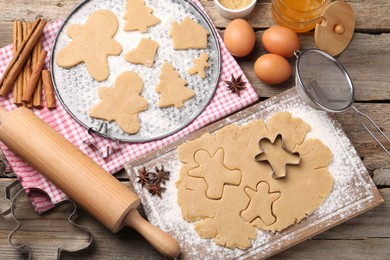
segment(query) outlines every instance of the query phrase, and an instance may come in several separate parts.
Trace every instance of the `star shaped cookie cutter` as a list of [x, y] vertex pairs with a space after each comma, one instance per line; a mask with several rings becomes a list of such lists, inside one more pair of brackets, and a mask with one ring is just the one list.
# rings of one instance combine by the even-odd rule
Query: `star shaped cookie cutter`
[[[266, 162], [270, 167], [272, 171], [272, 177], [277, 180], [284, 179], [287, 175], [287, 166], [297, 166], [300, 164], [301, 158], [300, 153], [291, 151], [285, 147], [283, 141], [282, 134], [277, 134], [274, 140], [272, 142], [270, 138], [264, 137], [259, 140], [259, 145], [261, 152], [255, 156], [255, 161], [260, 162]], [[278, 142], [280, 141], [281, 145], [281, 147], [285, 152], [294, 157], [298, 157], [297, 162], [288, 162], [284, 163], [283, 170], [283, 174], [279, 176], [275, 174], [275, 168], [267, 157], [267, 154], [262, 145], [262, 143], [265, 141], [273, 145]]]
[[[13, 198], [11, 198], [11, 190], [20, 183], [16, 180], [6, 187], [5, 191], [5, 195], [6, 199], [10, 202], [10, 208], [5, 211], [1, 214], [5, 215], [11, 213], [14, 220], [17, 224], [16, 228], [13, 229], [8, 235], [8, 241], [9, 245], [18, 250], [28, 251], [28, 259], [31, 259], [32, 248], [27, 244], [15, 245], [12, 241], [13, 236], [16, 232], [18, 230], [22, 227], [22, 225], [15, 215], [16, 201], [19, 195], [27, 190], [34, 190], [42, 192], [42, 190], [37, 188], [27, 188], [25, 189], [21, 188], [18, 190]], [[78, 228], [83, 231], [86, 232], [89, 238], [87, 245], [81, 248], [69, 250], [70, 249], [64, 249], [60, 247], [57, 250], [57, 259], [60, 259], [61, 252], [71, 252], [71, 253], [80, 251], [88, 248], [92, 245], [93, 241], [93, 234], [86, 228], [74, 222], [72, 219], [77, 212], [77, 206], [72, 200], [68, 199], [54, 205], [56, 206], [68, 202], [72, 204], [73, 211], [68, 217], [67, 219], [70, 223]]]

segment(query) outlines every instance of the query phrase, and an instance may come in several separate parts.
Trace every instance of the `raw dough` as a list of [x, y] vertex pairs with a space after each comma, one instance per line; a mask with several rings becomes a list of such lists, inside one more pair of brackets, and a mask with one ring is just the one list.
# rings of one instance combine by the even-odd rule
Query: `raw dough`
[[155, 41], [150, 39], [144, 38], [142, 38], [139, 43], [137, 47], [133, 50], [130, 51], [126, 54], [125, 59], [130, 62], [136, 64], [142, 64], [148, 67], [152, 67], [154, 62], [155, 57], [159, 44]]
[[[292, 118], [290, 113], [280, 112], [274, 114], [268, 121], [267, 125], [261, 120], [254, 120], [243, 126], [231, 125], [225, 127], [212, 134], [207, 133], [199, 138], [184, 144], [178, 147], [178, 156], [181, 162], [180, 177], [177, 183], [178, 193], [178, 203], [182, 211], [183, 218], [190, 222], [199, 221], [194, 228], [202, 238], [214, 238], [217, 244], [231, 248], [248, 248], [256, 228], [273, 232], [282, 230], [299, 222], [321, 205], [331, 191], [333, 184], [333, 178], [327, 169], [332, 159], [332, 152], [318, 139], [304, 139], [311, 127], [299, 118]], [[211, 156], [221, 149], [224, 151], [223, 166], [229, 169], [238, 169], [241, 173], [241, 180], [239, 185], [225, 185], [221, 199], [217, 200], [210, 200], [206, 195], [208, 187], [206, 179], [191, 176], [190, 172], [200, 166], [194, 158], [197, 151], [202, 150], [207, 151]], [[269, 164], [256, 162], [253, 158], [260, 153], [259, 140], [266, 137], [273, 141], [280, 132], [286, 147], [293, 152], [299, 152], [301, 159], [298, 166], [289, 166], [286, 178], [278, 180], [272, 178], [272, 172]]]
[[140, 127], [138, 117], [138, 112], [145, 110], [148, 106], [147, 100], [139, 95], [141, 93], [143, 86], [143, 82], [140, 76], [134, 72], [130, 71], [128, 72], [124, 72], [119, 75], [116, 80], [113, 88], [109, 87], [103, 87], [99, 88], [99, 97], [101, 98], [101, 102], [100, 102], [90, 110], [89, 115], [92, 117], [106, 120], [110, 122], [115, 120], [119, 127], [125, 132], [130, 134], [134, 134], [138, 132]]
[[126, 6], [127, 11], [123, 18], [127, 21], [124, 26], [124, 31], [133, 31], [138, 30], [141, 32], [145, 32], [149, 29], [147, 28], [158, 24], [161, 20], [152, 14], [153, 10], [145, 5], [144, 0], [128, 0]]
[[233, 170], [228, 168], [223, 164], [224, 154], [223, 149], [219, 149], [214, 155], [210, 155], [207, 151], [203, 150], [196, 151], [194, 155], [194, 159], [198, 166], [197, 168], [192, 169], [188, 172], [189, 176], [196, 177], [200, 177], [205, 179], [207, 185], [206, 196], [211, 199], [219, 199], [222, 197], [223, 191], [225, 184], [232, 185], [239, 185], [241, 181], [241, 172], [238, 170]]
[[116, 41], [113, 38], [117, 31], [119, 24], [115, 14], [108, 10], [98, 10], [90, 15], [84, 25], [72, 24], [68, 27], [67, 32], [68, 36], [73, 40], [69, 44], [58, 52], [56, 56], [56, 62], [58, 66], [68, 68], [72, 67], [80, 63], [85, 62], [88, 72], [95, 80], [100, 81], [106, 80], [109, 75], [109, 68], [107, 59], [109, 55], [118, 55], [121, 53], [122, 49], [121, 45]]
[[179, 25], [175, 20], [172, 24], [171, 30], [169, 35], [172, 39], [173, 43], [173, 48], [177, 50], [196, 49], [203, 49], [207, 48], [208, 44], [208, 36], [210, 32], [198, 23], [187, 17]]
[[207, 53], [201, 53], [200, 57], [198, 58], [193, 59], [194, 65], [194, 66], [187, 71], [189, 75], [193, 75], [197, 73], [201, 78], [205, 78], [206, 76], [205, 69], [209, 67], [210, 67], [209, 63], [207, 62], [209, 58]]
[[159, 84], [155, 89], [157, 93], [160, 93], [160, 100], [158, 104], [159, 107], [163, 107], [174, 106], [177, 108], [181, 108], [184, 104], [183, 102], [195, 96], [195, 92], [190, 89], [186, 87], [187, 83], [185, 80], [181, 79], [179, 74], [171, 64], [165, 61], [161, 68], [160, 77], [159, 75], [160, 80]]

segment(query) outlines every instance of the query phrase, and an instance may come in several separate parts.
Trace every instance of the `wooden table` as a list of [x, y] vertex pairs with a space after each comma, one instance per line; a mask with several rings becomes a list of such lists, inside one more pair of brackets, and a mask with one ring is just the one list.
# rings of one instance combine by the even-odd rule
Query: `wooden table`
[[[359, 153], [386, 202], [380, 206], [364, 214], [298, 245], [274, 257], [276, 258], [314, 258], [386, 259], [390, 256], [390, 159], [373, 140], [358, 122], [352, 110], [336, 116]], [[349, 2], [355, 11], [356, 19], [355, 34], [350, 46], [338, 57], [350, 74], [356, 89], [356, 107], [370, 116], [390, 136], [390, 21], [390, 1], [382, 0], [354, 0]], [[134, 230], [125, 229], [114, 235], [109, 232], [86, 213], [82, 212], [81, 222], [91, 230], [95, 239], [93, 247], [80, 253], [63, 253], [61, 259], [159, 259], [163, 258], [138, 234]], [[22, 0], [0, 0], [0, 47], [12, 43], [12, 22], [16, 19], [31, 21], [40, 16], [52, 21], [63, 18], [80, 0], [38, 0], [34, 1]], [[260, 41], [263, 31], [274, 23], [271, 13], [271, 1], [259, 1], [248, 20], [256, 30], [257, 43], [254, 52], [248, 57], [238, 61], [262, 100], [266, 99], [294, 86], [293, 80], [278, 86], [268, 86], [256, 79], [252, 68], [255, 60], [265, 52]], [[9, 216], [0, 219], [0, 259], [25, 259], [26, 255], [22, 254], [8, 245], [7, 236], [16, 223]], [[39, 259], [55, 258], [55, 242], [70, 239], [68, 234], [55, 232], [56, 240], [39, 237], [41, 241], [47, 241], [37, 249], [34, 249], [34, 258]], [[213, 1], [201, 1], [221, 34], [229, 21], [220, 16], [214, 7]], [[299, 35], [303, 49], [314, 47], [313, 32]], [[63, 225], [56, 212], [47, 217], [54, 230]], [[124, 172], [120, 171], [116, 176], [126, 185], [131, 186]], [[0, 178], [1, 191], [14, 180], [7, 178]], [[22, 218], [28, 219], [38, 218], [27, 209]], [[28, 201], [24, 202], [28, 208]]]

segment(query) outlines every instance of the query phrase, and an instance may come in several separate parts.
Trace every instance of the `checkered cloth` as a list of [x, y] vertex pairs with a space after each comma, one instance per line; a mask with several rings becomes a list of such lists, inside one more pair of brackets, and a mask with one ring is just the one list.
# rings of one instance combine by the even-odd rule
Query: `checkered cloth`
[[[144, 143], [131, 144], [125, 143], [119, 145], [112, 141], [98, 136], [94, 137], [95, 148], [87, 143], [92, 140], [86, 129], [76, 122], [58, 102], [56, 110], [51, 111], [44, 108], [38, 110], [34, 109], [35, 114], [37, 115], [63, 136], [110, 173], [114, 173], [120, 170], [126, 163], [166, 145], [196, 130], [233, 112], [241, 109], [258, 100], [258, 96], [250, 84], [246, 83], [246, 89], [241, 92], [241, 97], [230, 92], [225, 86], [224, 80], [229, 80], [232, 74], [236, 76], [243, 75], [243, 80], [248, 82], [248, 80], [235, 60], [228, 52], [219, 34], [218, 39], [221, 47], [222, 61], [221, 77], [214, 96], [212, 100], [205, 110], [189, 125], [180, 131], [170, 136], [160, 140]], [[36, 193], [31, 193], [30, 198], [37, 212], [41, 213], [49, 209], [55, 204], [67, 198], [64, 193], [7, 148], [4, 144], [0, 143], [10, 165], [24, 188], [39, 188], [46, 192], [48, 196], [40, 195]], [[61, 24], [61, 20], [60, 21], [47, 25], [43, 33], [43, 48], [50, 52], [52, 43]], [[12, 44], [0, 49], [0, 75], [3, 74], [12, 57]], [[17, 107], [13, 105], [10, 93], [7, 99], [0, 98], [0, 106], [10, 111]], [[116, 147], [116, 151], [106, 158], [103, 158], [98, 150], [104, 151], [108, 146]], [[203, 8], [198, 0], [193, 0], [199, 7]], [[46, 67], [49, 63], [49, 56], [46, 61]]]

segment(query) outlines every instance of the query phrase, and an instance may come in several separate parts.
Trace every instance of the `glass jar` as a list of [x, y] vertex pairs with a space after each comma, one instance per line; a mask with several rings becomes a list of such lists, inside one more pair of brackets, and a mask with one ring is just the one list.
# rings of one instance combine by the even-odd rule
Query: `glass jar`
[[316, 24], [321, 22], [321, 16], [324, 10], [331, 0], [272, 0], [272, 13], [274, 18], [279, 25], [285, 26], [290, 28], [296, 32], [306, 32], [311, 30], [315, 28]]

